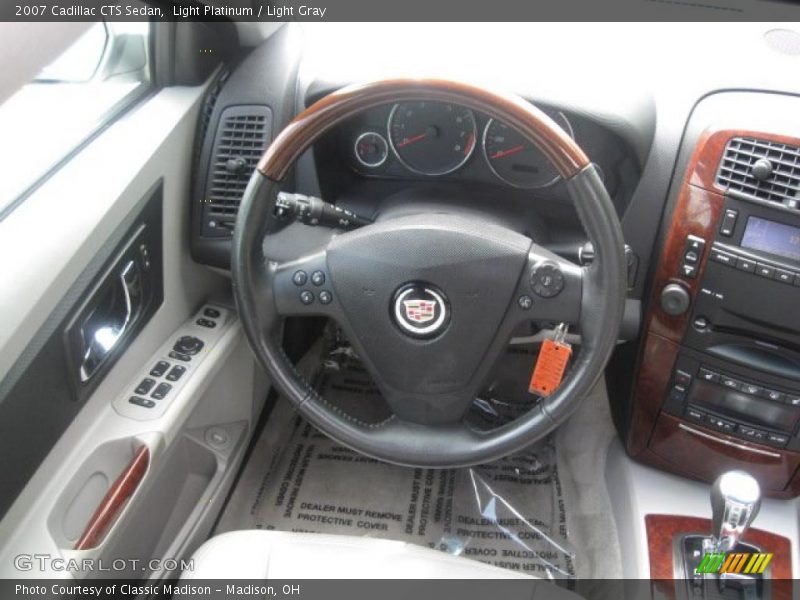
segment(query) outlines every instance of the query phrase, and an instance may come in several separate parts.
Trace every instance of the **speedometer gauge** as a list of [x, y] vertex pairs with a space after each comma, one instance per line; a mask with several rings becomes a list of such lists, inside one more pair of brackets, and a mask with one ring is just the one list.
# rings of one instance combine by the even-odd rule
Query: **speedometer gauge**
[[469, 159], [476, 145], [476, 127], [474, 115], [469, 109], [448, 103], [426, 101], [403, 102], [394, 106], [389, 117], [388, 126], [389, 141], [398, 159], [405, 167], [414, 172], [426, 175], [445, 175], [458, 169]]
[[[483, 137], [483, 148], [486, 159], [491, 169], [497, 177], [513, 186], [523, 188], [541, 188], [552, 184], [559, 180], [559, 175], [555, 168], [535, 145], [509, 126], [494, 119], [490, 119], [486, 126]], [[573, 133], [570, 125], [563, 113], [557, 112], [548, 114], [573, 138]]]

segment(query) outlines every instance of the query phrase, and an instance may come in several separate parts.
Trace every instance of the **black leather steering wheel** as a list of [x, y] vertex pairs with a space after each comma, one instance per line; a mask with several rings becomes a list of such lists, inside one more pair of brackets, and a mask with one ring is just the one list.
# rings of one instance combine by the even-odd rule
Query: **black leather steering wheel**
[[[250, 181], [240, 206], [232, 246], [232, 271], [234, 291], [243, 326], [259, 362], [271, 375], [273, 385], [315, 426], [339, 442], [373, 457], [397, 464], [432, 467], [466, 466], [490, 461], [520, 450], [549, 433], [575, 410], [602, 373], [617, 339], [625, 301], [625, 262], [621, 228], [609, 195], [584, 152], [545, 114], [523, 99], [448, 80], [385, 80], [347, 87], [320, 100], [295, 118], [267, 149]], [[388, 219], [333, 237], [323, 249], [284, 263], [265, 257], [262, 243], [272, 221], [279, 185], [297, 158], [326, 131], [363, 110], [380, 105], [411, 100], [441, 101], [462, 105], [504, 122], [532, 141], [558, 169], [596, 253], [592, 264], [584, 268], [561, 258], [514, 231], [470, 217], [447, 214], [414, 215]], [[568, 375], [557, 390], [516, 420], [490, 431], [478, 431], [465, 424], [464, 417], [488, 373], [505, 348], [515, 327], [525, 321], [565, 322], [579, 325], [582, 344]], [[283, 352], [278, 335], [283, 316], [324, 315], [338, 322], [395, 414], [379, 424], [362, 423], [329, 404], [299, 374]], [[320, 287], [294, 278], [296, 272], [322, 272], [325, 281]], [[300, 300], [303, 289], [315, 295], [310, 305]]]

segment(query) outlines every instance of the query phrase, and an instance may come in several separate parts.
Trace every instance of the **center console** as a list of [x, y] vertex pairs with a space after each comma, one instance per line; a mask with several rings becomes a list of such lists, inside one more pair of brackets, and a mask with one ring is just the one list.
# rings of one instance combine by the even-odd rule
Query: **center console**
[[661, 256], [655, 274], [637, 375], [626, 449], [635, 458], [674, 472], [710, 482], [726, 469], [743, 468], [755, 475], [767, 495], [792, 498], [800, 493], [800, 293], [800, 139], [764, 130], [721, 127], [708, 124], [698, 136], [664, 230]]

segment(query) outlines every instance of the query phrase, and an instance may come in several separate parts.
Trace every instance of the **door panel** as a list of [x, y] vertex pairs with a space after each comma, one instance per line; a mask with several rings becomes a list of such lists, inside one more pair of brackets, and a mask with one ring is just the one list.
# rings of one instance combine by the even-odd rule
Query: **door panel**
[[[5, 483], [0, 490], [0, 519], [93, 391], [160, 306], [163, 298], [162, 231], [162, 186], [160, 181], [138, 204], [131, 217], [123, 222], [69, 290], [60, 306], [66, 314], [52, 316], [29, 345], [31, 360], [20, 360], [15, 371], [7, 376], [0, 391], [0, 452], [5, 458], [0, 464], [0, 479]], [[126, 319], [128, 305], [131, 313]]]
[[[189, 177], [196, 124], [206, 86], [164, 89], [110, 127], [0, 223], [0, 269], [19, 285], [0, 289], [0, 309], [5, 315], [0, 333], [0, 363], [5, 363], [0, 414], [8, 401], [24, 412], [26, 421], [17, 421], [19, 443], [24, 435], [36, 441], [37, 448], [21, 447], [12, 461], [2, 461], [19, 492], [4, 499], [7, 510], [0, 524], [0, 577], [50, 576], [79, 578], [97, 576], [90, 572], [59, 572], [50, 562], [44, 570], [18, 571], [13, 557], [23, 554], [43, 554], [57, 558], [138, 556], [142, 558], [180, 558], [194, 549], [208, 533], [241, 461], [255, 415], [264, 403], [268, 381], [256, 367], [233, 310], [229, 278], [194, 262], [189, 255]], [[106, 359], [84, 398], [75, 392], [66, 373], [76, 372], [66, 359], [64, 327], [77, 314], [103, 274], [120, 275], [120, 265], [114, 265], [142, 224], [161, 241], [163, 300], [151, 302], [152, 317], [140, 319], [138, 335], [131, 335], [119, 357]], [[192, 329], [209, 299], [232, 315], [217, 337], [209, 338], [209, 350], [173, 389], [166, 411], [146, 421], [115, 411], [115, 401], [137, 385], [141, 378], [188, 327]], [[149, 464], [138, 486], [92, 549], [74, 550], [75, 535], [83, 535], [96, 509], [144, 442], [149, 446]], [[39, 387], [22, 399], [14, 389], [39, 360], [51, 365], [36, 378]], [[150, 208], [161, 217], [161, 225], [147, 222]], [[110, 309], [118, 326], [123, 313]]]

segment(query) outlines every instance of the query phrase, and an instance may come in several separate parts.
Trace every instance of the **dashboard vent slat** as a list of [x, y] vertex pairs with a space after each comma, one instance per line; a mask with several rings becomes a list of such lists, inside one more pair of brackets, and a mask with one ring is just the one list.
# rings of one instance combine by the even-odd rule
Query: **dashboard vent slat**
[[[271, 113], [269, 108], [265, 106], [252, 105], [228, 107], [220, 116], [207, 175], [206, 190], [202, 201], [204, 205], [203, 235], [215, 237], [220, 236], [230, 236], [241, 199], [251, 176], [271, 137]], [[231, 169], [230, 162], [238, 163], [238, 168]]]
[[717, 172], [716, 183], [722, 189], [748, 198], [777, 203], [796, 209], [800, 203], [800, 147], [761, 139], [746, 137], [737, 137], [729, 140]]

